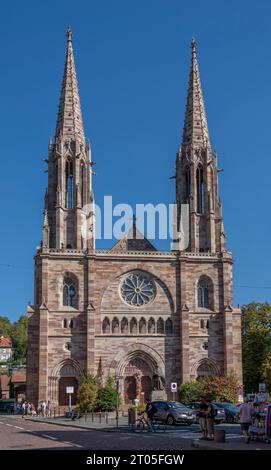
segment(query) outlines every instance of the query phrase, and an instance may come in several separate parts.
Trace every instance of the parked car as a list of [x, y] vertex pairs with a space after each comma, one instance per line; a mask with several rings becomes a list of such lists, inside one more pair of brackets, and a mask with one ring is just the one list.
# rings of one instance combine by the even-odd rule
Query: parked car
[[[216, 404], [212, 403], [213, 406], [216, 414], [214, 420], [216, 424], [220, 424], [221, 422], [225, 421], [226, 417], [224, 408], [222, 407], [218, 407]], [[199, 416], [200, 406], [200, 402], [189, 402], [191, 403], [186, 403], [185, 405], [196, 413], [196, 422], [199, 423]]]
[[3, 399], [5, 400], [0, 400], [0, 413], [14, 413], [16, 408], [16, 405], [15, 400], [11, 399], [10, 400], [6, 399], [7, 400]]
[[239, 407], [229, 402], [224, 402], [220, 403], [215, 403], [215, 405], [221, 409], [224, 409], [225, 411], [225, 421], [228, 423], [238, 423], [239, 421]]
[[154, 401], [150, 403], [156, 410], [154, 417], [157, 421], [165, 422], [166, 424], [171, 425], [181, 423], [185, 424], [190, 425], [194, 423], [196, 419], [196, 415], [191, 410], [181, 403], [177, 402], [163, 401]]

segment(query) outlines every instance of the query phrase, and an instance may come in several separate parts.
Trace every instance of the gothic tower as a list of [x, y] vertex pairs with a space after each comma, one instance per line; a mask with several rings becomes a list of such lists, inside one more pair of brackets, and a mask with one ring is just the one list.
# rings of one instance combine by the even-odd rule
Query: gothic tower
[[43, 244], [44, 248], [69, 249], [82, 249], [87, 247], [86, 237], [88, 241], [88, 248], [93, 247], [93, 227], [90, 227], [92, 231], [87, 237], [82, 236], [82, 227], [85, 217], [91, 217], [93, 208], [92, 175], [91, 167], [92, 165], [90, 143], [86, 147], [80, 102], [72, 43], [72, 31], [68, 27], [67, 36], [67, 48], [65, 65], [54, 142], [50, 141], [49, 145], [48, 166], [48, 189], [45, 196], [45, 213], [43, 231]]
[[181, 204], [189, 204], [189, 215], [190, 235], [188, 251], [197, 252], [221, 252], [225, 250], [225, 239], [221, 203], [218, 194], [218, 184], [217, 177], [218, 173], [216, 152], [212, 152], [205, 110], [196, 51], [196, 44], [194, 39], [191, 44], [192, 55], [187, 100], [182, 142], [177, 154], [176, 165], [176, 195], [179, 218], [181, 214]]

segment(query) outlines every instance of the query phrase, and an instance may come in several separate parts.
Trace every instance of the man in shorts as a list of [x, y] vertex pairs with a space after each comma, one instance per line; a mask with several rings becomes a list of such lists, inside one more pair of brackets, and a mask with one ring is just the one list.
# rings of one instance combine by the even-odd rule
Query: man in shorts
[[214, 440], [214, 424], [216, 413], [216, 412], [211, 399], [208, 399], [207, 402], [207, 416], [206, 414], [207, 422], [207, 439], [210, 440]]
[[253, 410], [251, 402], [245, 398], [245, 402], [241, 404], [239, 408], [240, 412], [240, 421], [241, 429], [245, 438], [245, 443], [249, 444], [251, 437], [250, 432], [249, 430], [252, 423], [252, 416]]
[[199, 423], [202, 434], [202, 438], [200, 439], [206, 440], [207, 438], [207, 409], [208, 407], [207, 406], [206, 399], [202, 397], [200, 400], [199, 417]]

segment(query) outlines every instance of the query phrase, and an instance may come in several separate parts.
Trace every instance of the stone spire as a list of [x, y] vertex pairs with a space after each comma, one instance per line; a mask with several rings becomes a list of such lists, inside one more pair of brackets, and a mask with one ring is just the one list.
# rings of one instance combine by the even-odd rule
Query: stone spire
[[192, 39], [191, 47], [192, 51], [192, 58], [191, 62], [189, 82], [185, 116], [182, 144], [182, 149], [184, 150], [190, 148], [194, 149], [211, 147], [205, 110], [201, 84], [197, 59], [196, 46], [195, 39]]
[[55, 139], [62, 138], [62, 137], [71, 140], [77, 140], [84, 144], [84, 132], [80, 101], [75, 65], [72, 43], [72, 32], [70, 27], [67, 28], [67, 45], [66, 58], [62, 86], [59, 108], [57, 120]]

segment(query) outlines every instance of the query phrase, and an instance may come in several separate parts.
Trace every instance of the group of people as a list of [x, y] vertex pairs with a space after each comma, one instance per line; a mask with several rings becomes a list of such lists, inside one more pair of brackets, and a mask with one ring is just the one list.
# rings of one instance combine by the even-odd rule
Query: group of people
[[199, 423], [202, 434], [202, 435], [201, 439], [206, 440], [213, 440], [214, 438], [214, 428], [215, 416], [216, 414], [215, 409], [210, 398], [206, 398], [202, 397], [200, 401], [199, 418]]
[[52, 408], [51, 403], [48, 399], [48, 402], [43, 401], [41, 402], [36, 411], [35, 405], [31, 402], [23, 402], [22, 407], [22, 417], [29, 416], [34, 416], [51, 417], [52, 412]]

